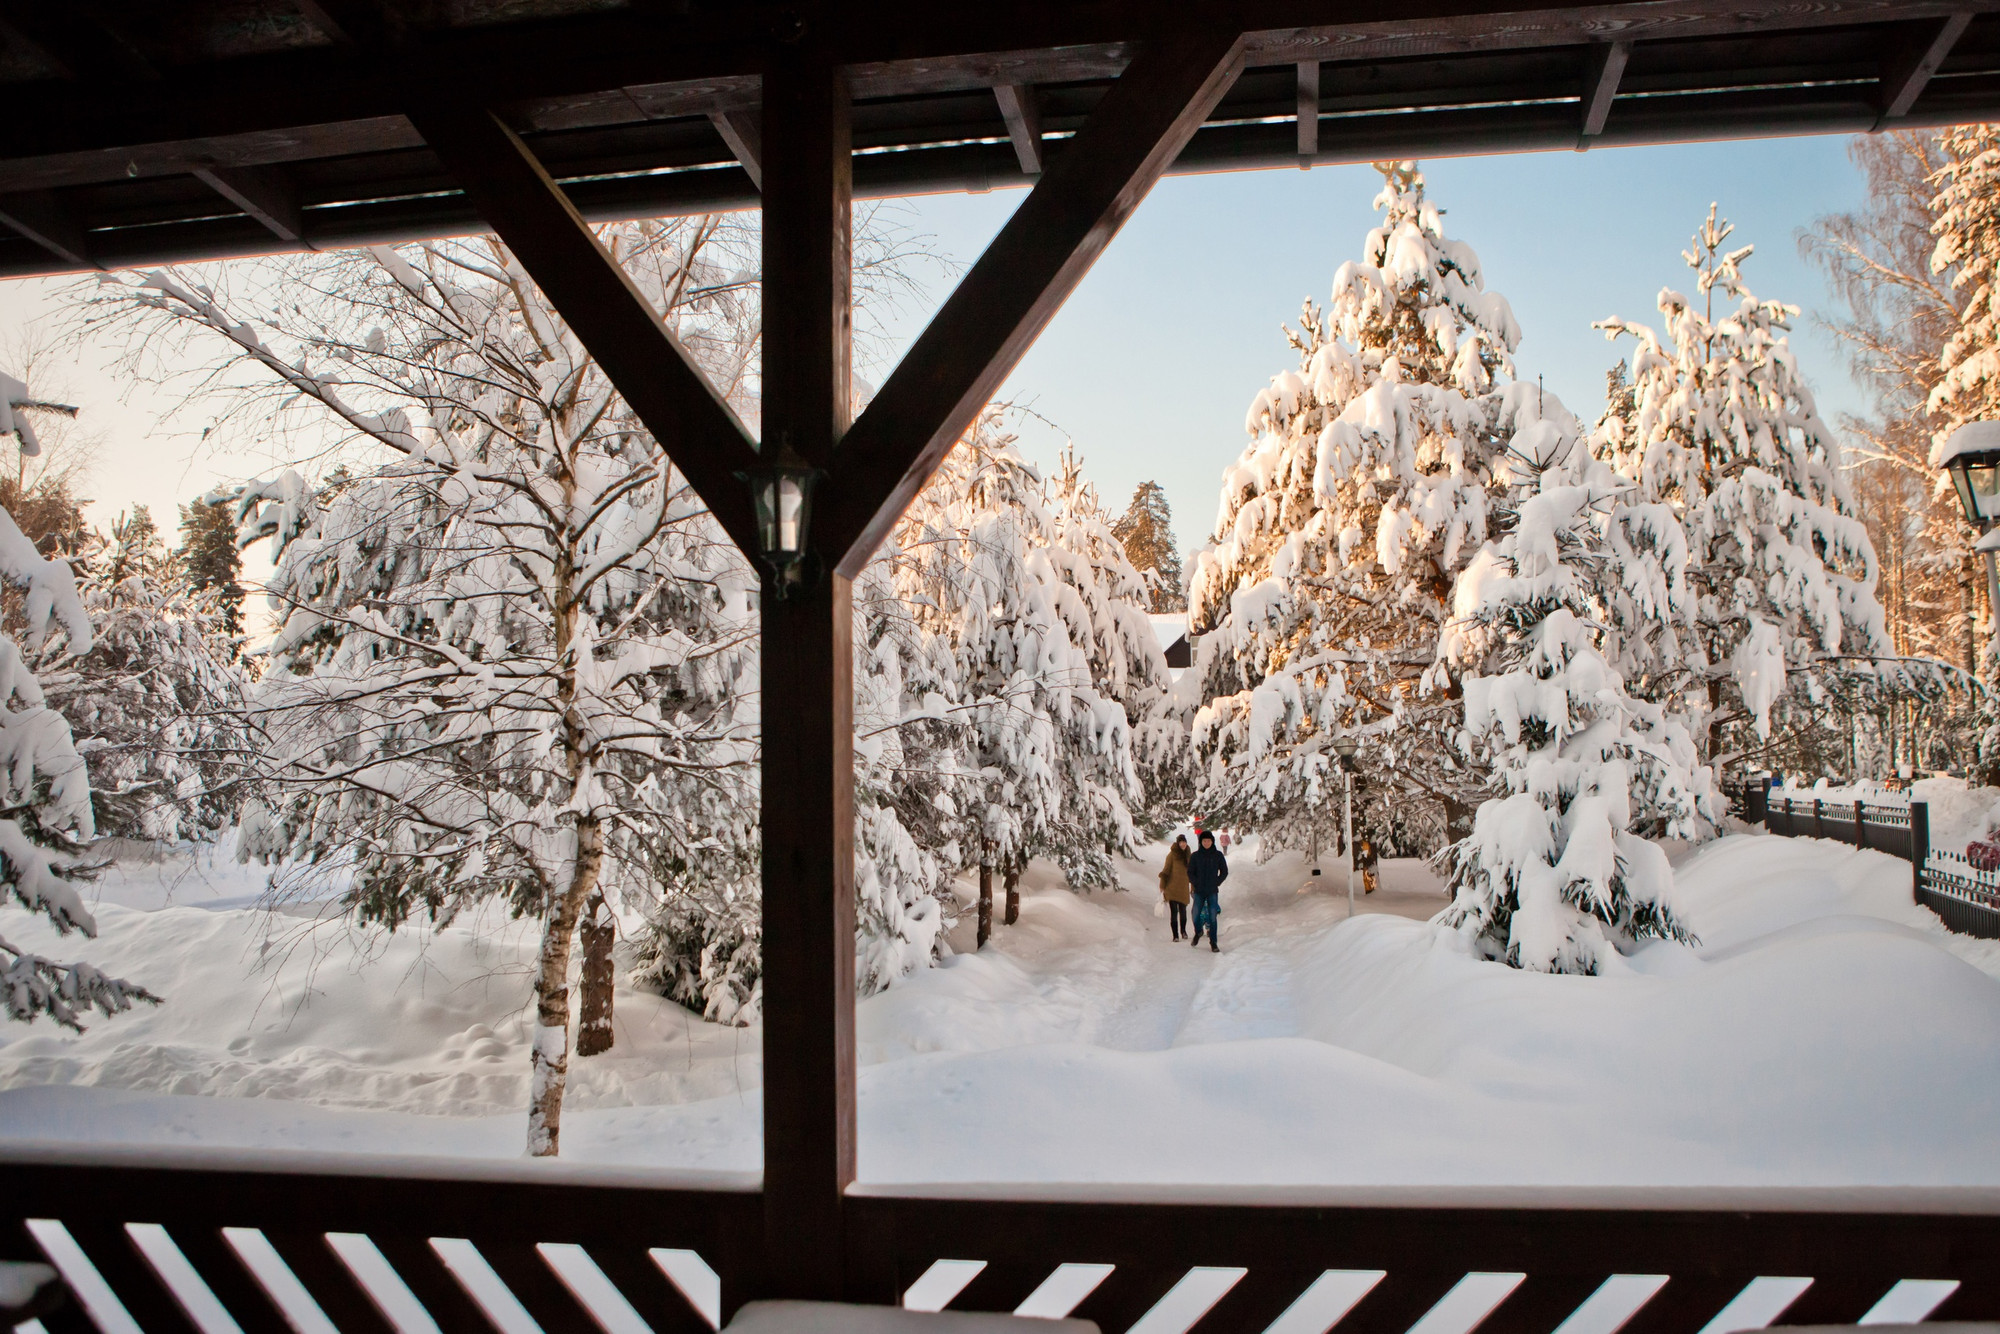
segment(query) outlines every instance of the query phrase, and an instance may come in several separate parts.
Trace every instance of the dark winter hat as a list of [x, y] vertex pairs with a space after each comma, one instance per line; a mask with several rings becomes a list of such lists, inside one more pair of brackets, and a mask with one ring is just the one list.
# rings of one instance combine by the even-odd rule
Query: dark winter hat
[[1201, 830], [1199, 836], [1200, 841], [1205, 844], [1211, 844], [1216, 840], [1214, 835], [1211, 831], [1205, 830]]

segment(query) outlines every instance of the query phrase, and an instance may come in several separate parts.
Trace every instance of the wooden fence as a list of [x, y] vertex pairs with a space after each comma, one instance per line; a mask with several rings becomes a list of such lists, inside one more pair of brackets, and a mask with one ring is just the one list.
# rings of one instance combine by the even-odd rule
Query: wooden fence
[[1936, 912], [1952, 931], [1990, 939], [2000, 938], [2000, 873], [1976, 869], [1962, 854], [1930, 847], [1928, 804], [1921, 801], [1828, 799], [1812, 793], [1772, 788], [1767, 791], [1754, 786], [1736, 795], [1738, 808], [1753, 824], [1760, 817], [1768, 832], [1788, 836], [1825, 838], [1889, 853], [1911, 862], [1913, 899]]
[[[1179, 1203], [915, 1198], [849, 1194], [845, 1211], [853, 1299], [919, 1307], [1080, 1315], [1107, 1330], [1402, 1334], [1433, 1310], [1433, 1334], [1548, 1334], [1581, 1309], [1579, 1327], [1630, 1334], [1695, 1334], [1722, 1315], [1721, 1328], [1856, 1321], [2000, 1319], [2000, 1192], [1683, 1191], [1458, 1192], [1467, 1202], [1437, 1202], [1446, 1192], [1380, 1192], [1346, 1203]], [[389, 1175], [23, 1161], [0, 1161], [11, 1224], [0, 1257], [56, 1262], [78, 1300], [39, 1316], [44, 1329], [177, 1334], [589, 1330], [618, 1334], [709, 1329], [759, 1292], [764, 1216], [759, 1193], [539, 1180], [438, 1180]]]

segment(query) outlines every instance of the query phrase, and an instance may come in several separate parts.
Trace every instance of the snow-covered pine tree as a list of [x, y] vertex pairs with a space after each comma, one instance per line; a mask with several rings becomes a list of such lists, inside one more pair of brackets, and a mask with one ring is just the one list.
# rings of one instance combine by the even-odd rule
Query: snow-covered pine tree
[[[1631, 359], [1633, 405], [1629, 416], [1606, 415], [1592, 447], [1637, 488], [1626, 504], [1665, 504], [1678, 520], [1688, 546], [1687, 581], [1674, 660], [1661, 663], [1645, 694], [1688, 715], [1705, 761], [1718, 770], [1771, 737], [1773, 713], [1792, 709], [1805, 727], [1836, 673], [1875, 671], [1874, 659], [1889, 655], [1872, 545], [1853, 509], [1839, 443], [1820, 418], [1786, 335], [1797, 308], [1755, 298], [1743, 284], [1740, 267], [1752, 248], [1724, 249], [1732, 230], [1712, 209], [1683, 258], [1696, 275], [1696, 299], [1666, 288], [1659, 297], [1665, 332], [1615, 318], [1599, 323], [1609, 337], [1633, 336], [1639, 344]], [[1621, 632], [1642, 633], [1639, 622], [1623, 622]]]
[[[64, 718], [47, 704], [27, 656], [42, 653], [51, 628], [58, 628], [72, 649], [91, 649], [91, 623], [66, 561], [43, 557], [5, 511], [0, 509], [0, 580], [19, 596], [11, 617], [20, 628], [21, 643], [11, 633], [0, 635], [0, 785], [5, 787], [0, 813], [0, 892], [48, 921], [60, 935], [75, 931], [95, 939], [99, 928], [75, 886], [93, 870], [79, 859], [95, 834], [88, 774]], [[109, 1016], [130, 1009], [135, 1002], [158, 1003], [159, 998], [137, 984], [108, 976], [86, 962], [60, 963], [0, 939], [0, 994], [9, 1018], [27, 1023], [44, 1014], [60, 1025], [81, 1031], [81, 1016], [95, 1009]]]
[[242, 606], [245, 598], [240, 551], [237, 546], [234, 507], [225, 500], [205, 498], [180, 506], [181, 546], [176, 554], [184, 580], [193, 592], [213, 594], [224, 633], [234, 640], [243, 636]]
[[1172, 528], [1171, 510], [1164, 489], [1150, 479], [1139, 484], [1125, 513], [1114, 524], [1113, 531], [1134, 567], [1147, 582], [1151, 610], [1156, 613], [1184, 611], [1187, 607], [1182, 560]]
[[[1143, 800], [1123, 691], [1166, 679], [1163, 659], [1144, 621], [1143, 585], [1099, 514], [1085, 525], [1079, 503], [1051, 504], [1043, 481], [988, 417], [950, 454], [897, 527], [891, 559], [897, 593], [912, 608], [918, 629], [940, 641], [958, 691], [937, 701], [961, 731], [968, 769], [961, 854], [973, 866], [986, 842], [995, 866], [1019, 866], [1035, 855], [1056, 861], [1074, 888], [1115, 886], [1111, 856], [1134, 847], [1134, 811]], [[1058, 509], [1087, 550], [1058, 552]], [[1116, 572], [1111, 589], [1092, 588], [1102, 571]]]
[[1269, 846], [1304, 846], [1321, 836], [1331, 846], [1340, 815], [1333, 741], [1344, 732], [1360, 735], [1362, 768], [1376, 801], [1431, 810], [1433, 840], [1468, 816], [1480, 781], [1455, 755], [1459, 702], [1434, 682], [1438, 634], [1449, 612], [1453, 579], [1485, 540], [1494, 461], [1506, 443], [1495, 418], [1520, 332], [1505, 298], [1484, 289], [1478, 258], [1470, 246], [1448, 237], [1414, 163], [1378, 164], [1386, 182], [1375, 203], [1384, 217], [1363, 240], [1362, 258], [1339, 267], [1325, 311], [1307, 302], [1298, 331], [1288, 331], [1300, 368], [1282, 373], [1253, 401], [1245, 424], [1253, 441], [1224, 477], [1220, 514], [1190, 578], [1191, 626], [1200, 635], [1193, 675], [1203, 704], [1193, 726], [1203, 810], [1219, 821], [1258, 828]]
[[1659, 706], [1632, 699], [1614, 662], [1618, 639], [1600, 618], [1606, 591], [1624, 585], [1617, 521], [1608, 512], [1627, 485], [1588, 457], [1581, 429], [1567, 413], [1549, 413], [1510, 450], [1511, 487], [1496, 503], [1492, 521], [1503, 536], [1485, 544], [1455, 584], [1453, 615], [1440, 641], [1440, 663], [1462, 675], [1467, 743], [1492, 768], [1495, 795], [1479, 806], [1472, 833], [1442, 854], [1454, 903], [1441, 917], [1487, 956], [1530, 970], [1594, 974], [1607, 964], [1612, 950], [1649, 938], [1690, 939], [1672, 904], [1673, 877], [1664, 852], [1633, 830], [1640, 816], [1652, 815], [1666, 834], [1695, 838], [1707, 830], [1710, 786], [1685, 728]]
[[[280, 392], [279, 411], [304, 413], [349, 439], [349, 473], [316, 494], [294, 474], [245, 489], [238, 506], [244, 538], [274, 538], [273, 609], [280, 618], [252, 704], [271, 807], [245, 812], [243, 850], [351, 875], [346, 904], [365, 921], [440, 920], [489, 898], [544, 922], [535, 982], [528, 1144], [533, 1155], [557, 1153], [569, 1049], [571, 957], [582, 907], [597, 890], [643, 908], [684, 882], [755, 884], [755, 577], [506, 249], [476, 240], [288, 259], [259, 271], [244, 312], [192, 274], [148, 273], [123, 290], [119, 313], [218, 340], [244, 383], [260, 374]], [[718, 382], [741, 396], [755, 314], [716, 257], [685, 244], [714, 230], [688, 222], [609, 228], [606, 240]]]
[[2000, 418], [2000, 261], [2000, 124], [1981, 123], [1956, 126], [1942, 135], [1943, 157], [1932, 179], [1938, 191], [1931, 204], [1936, 242], [1930, 262], [1933, 274], [1949, 274], [1958, 318], [1938, 357], [1937, 376], [1926, 406], [1934, 418], [1934, 439], [1938, 448], [1961, 425]]
[[37, 663], [47, 701], [66, 718], [89, 770], [97, 831], [103, 835], [168, 842], [213, 838], [231, 823], [246, 794], [241, 787], [251, 740], [243, 716], [243, 683], [234, 636], [227, 634], [216, 598], [190, 588], [143, 505], [116, 520], [109, 535], [96, 537], [78, 560], [92, 633], [88, 650], [77, 652], [67, 635], [55, 638]]

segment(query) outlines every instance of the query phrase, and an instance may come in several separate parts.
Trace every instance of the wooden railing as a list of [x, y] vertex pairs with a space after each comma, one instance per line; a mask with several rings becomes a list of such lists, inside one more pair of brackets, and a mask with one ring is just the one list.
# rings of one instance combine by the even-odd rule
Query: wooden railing
[[[2000, 1319], [2000, 1191], [1350, 1191], [1339, 1201], [1186, 1202], [977, 1199], [850, 1194], [846, 1203], [851, 1299], [932, 1308], [1077, 1315], [1113, 1334], [1127, 1329], [1402, 1334], [1423, 1319], [1430, 1334], [1548, 1334], [1574, 1315], [1573, 1334], [1696, 1334], [1727, 1310], [1720, 1328], [1878, 1320]], [[227, 1330], [425, 1334], [429, 1331], [705, 1331], [758, 1293], [765, 1215], [756, 1191], [545, 1180], [441, 1179], [328, 1171], [34, 1161], [0, 1160], [7, 1220], [0, 1257], [57, 1263], [77, 1300], [40, 1318], [45, 1329], [227, 1334]]]

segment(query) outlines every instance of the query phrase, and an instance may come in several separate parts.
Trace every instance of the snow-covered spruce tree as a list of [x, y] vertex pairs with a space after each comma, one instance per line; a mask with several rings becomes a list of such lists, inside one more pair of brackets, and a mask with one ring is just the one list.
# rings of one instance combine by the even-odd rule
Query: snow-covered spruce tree
[[1719, 770], [1771, 739], [1774, 710], [1809, 726], [1836, 673], [1871, 673], [1890, 652], [1882, 609], [1875, 597], [1876, 561], [1867, 532], [1853, 511], [1839, 443], [1820, 418], [1786, 335], [1797, 308], [1753, 297], [1739, 273], [1752, 248], [1723, 249], [1732, 229], [1712, 209], [1683, 258], [1696, 275], [1696, 299], [1666, 288], [1658, 300], [1665, 331], [1617, 319], [1600, 322], [1608, 337], [1633, 336], [1639, 344], [1631, 359], [1633, 406], [1628, 416], [1606, 415], [1592, 447], [1636, 488], [1630, 503], [1668, 505], [1687, 540], [1689, 592], [1677, 628], [1677, 662], [1664, 662], [1644, 693], [1689, 715], [1705, 761]]
[[960, 854], [973, 866], [989, 841], [994, 866], [1018, 866], [1037, 855], [1056, 862], [1074, 888], [1115, 886], [1111, 857], [1135, 846], [1134, 810], [1144, 803], [1126, 698], [1143, 711], [1166, 678], [1164, 660], [1145, 622], [1145, 588], [1094, 502], [1076, 490], [1057, 500], [988, 417], [951, 453], [896, 529], [891, 560], [895, 586], [922, 632], [939, 640], [952, 665], [938, 676], [957, 682], [956, 695], [940, 692], [936, 705], [959, 727], [967, 771], [964, 795], [954, 798], [964, 817]]
[[1224, 478], [1217, 524], [1190, 577], [1191, 626], [1200, 636], [1192, 676], [1202, 704], [1193, 726], [1203, 811], [1220, 821], [1257, 827], [1271, 846], [1301, 846], [1339, 827], [1334, 738], [1349, 731], [1362, 737], [1360, 764], [1376, 800], [1432, 810], [1435, 842], [1468, 815], [1480, 782], [1455, 753], [1459, 701], [1433, 671], [1455, 575], [1486, 539], [1494, 461], [1507, 443], [1498, 416], [1520, 330], [1504, 297], [1485, 290], [1473, 249], [1447, 237], [1414, 163], [1382, 164], [1381, 223], [1363, 239], [1362, 258], [1339, 267], [1325, 311], [1307, 302], [1298, 331], [1288, 331], [1300, 368], [1279, 374], [1252, 404], [1245, 425], [1254, 440]]
[[1441, 854], [1454, 902], [1440, 920], [1460, 930], [1485, 956], [1536, 971], [1595, 974], [1614, 950], [1648, 938], [1691, 939], [1672, 908], [1672, 873], [1659, 846], [1634, 833], [1635, 816], [1651, 814], [1669, 836], [1701, 837], [1713, 816], [1707, 778], [1684, 726], [1660, 707], [1632, 698], [1614, 661], [1618, 639], [1600, 619], [1605, 590], [1624, 582], [1611, 507], [1626, 486], [1587, 456], [1579, 430], [1541, 430], [1513, 451], [1513, 485], [1492, 516], [1502, 537], [1487, 543], [1456, 582], [1453, 615], [1440, 641], [1440, 662], [1463, 675], [1466, 740], [1492, 766], [1494, 795], [1479, 807], [1472, 833]]
[[[245, 489], [238, 508], [245, 539], [274, 538], [273, 608], [279, 619], [249, 711], [260, 732], [268, 807], [245, 812], [244, 851], [352, 876], [345, 902], [361, 919], [394, 927], [420, 915], [439, 921], [488, 898], [544, 922], [536, 976], [527, 1146], [537, 1156], [557, 1153], [567, 1068], [571, 957], [580, 913], [594, 891], [649, 906], [663, 887], [753, 885], [756, 874], [754, 576], [509, 253], [489, 240], [289, 259], [252, 272], [268, 280], [235, 305], [190, 274], [155, 272], [106, 297], [120, 314], [221, 340], [237, 381], [275, 384], [285, 412], [308, 412], [350, 441], [348, 473], [316, 494], [294, 474]], [[718, 383], [741, 390], [753, 313], [713, 256], [685, 246], [693, 222], [610, 228], [606, 239]]]
[[190, 505], [180, 506], [180, 528], [182, 544], [176, 554], [182, 577], [193, 592], [213, 594], [223, 631], [229, 637], [240, 640], [243, 634], [242, 606], [245, 598], [240, 551], [236, 544], [235, 508], [224, 500], [204, 497]]
[[1156, 613], [1186, 611], [1185, 579], [1182, 560], [1173, 531], [1171, 510], [1163, 488], [1150, 479], [1138, 485], [1128, 507], [1113, 526], [1113, 534], [1121, 542], [1132, 564], [1147, 581], [1151, 610]]
[[54, 638], [36, 663], [48, 703], [64, 716], [88, 765], [97, 831], [102, 835], [170, 842], [212, 838], [231, 823], [247, 794], [241, 787], [250, 745], [235, 638], [228, 633], [216, 597], [190, 589], [178, 563], [163, 545], [145, 507], [137, 507], [88, 544], [81, 558], [84, 600], [93, 628], [88, 648], [79, 652], [66, 634]]
[[[91, 649], [91, 623], [66, 562], [43, 557], [5, 511], [0, 511], [0, 580], [20, 598], [12, 617], [21, 628], [21, 644], [10, 634], [0, 635], [0, 812], [0, 891], [30, 912], [42, 915], [61, 935], [76, 931], [95, 939], [98, 928], [75, 886], [93, 870], [79, 859], [95, 835], [88, 775], [63, 717], [48, 705], [26, 655], [42, 652], [51, 627], [58, 627], [72, 649]], [[0, 992], [9, 1019], [28, 1023], [45, 1014], [59, 1025], [81, 1031], [81, 1016], [94, 1008], [109, 1016], [130, 1009], [135, 1002], [157, 1003], [159, 998], [137, 984], [107, 976], [86, 962], [59, 963], [0, 938]]]

